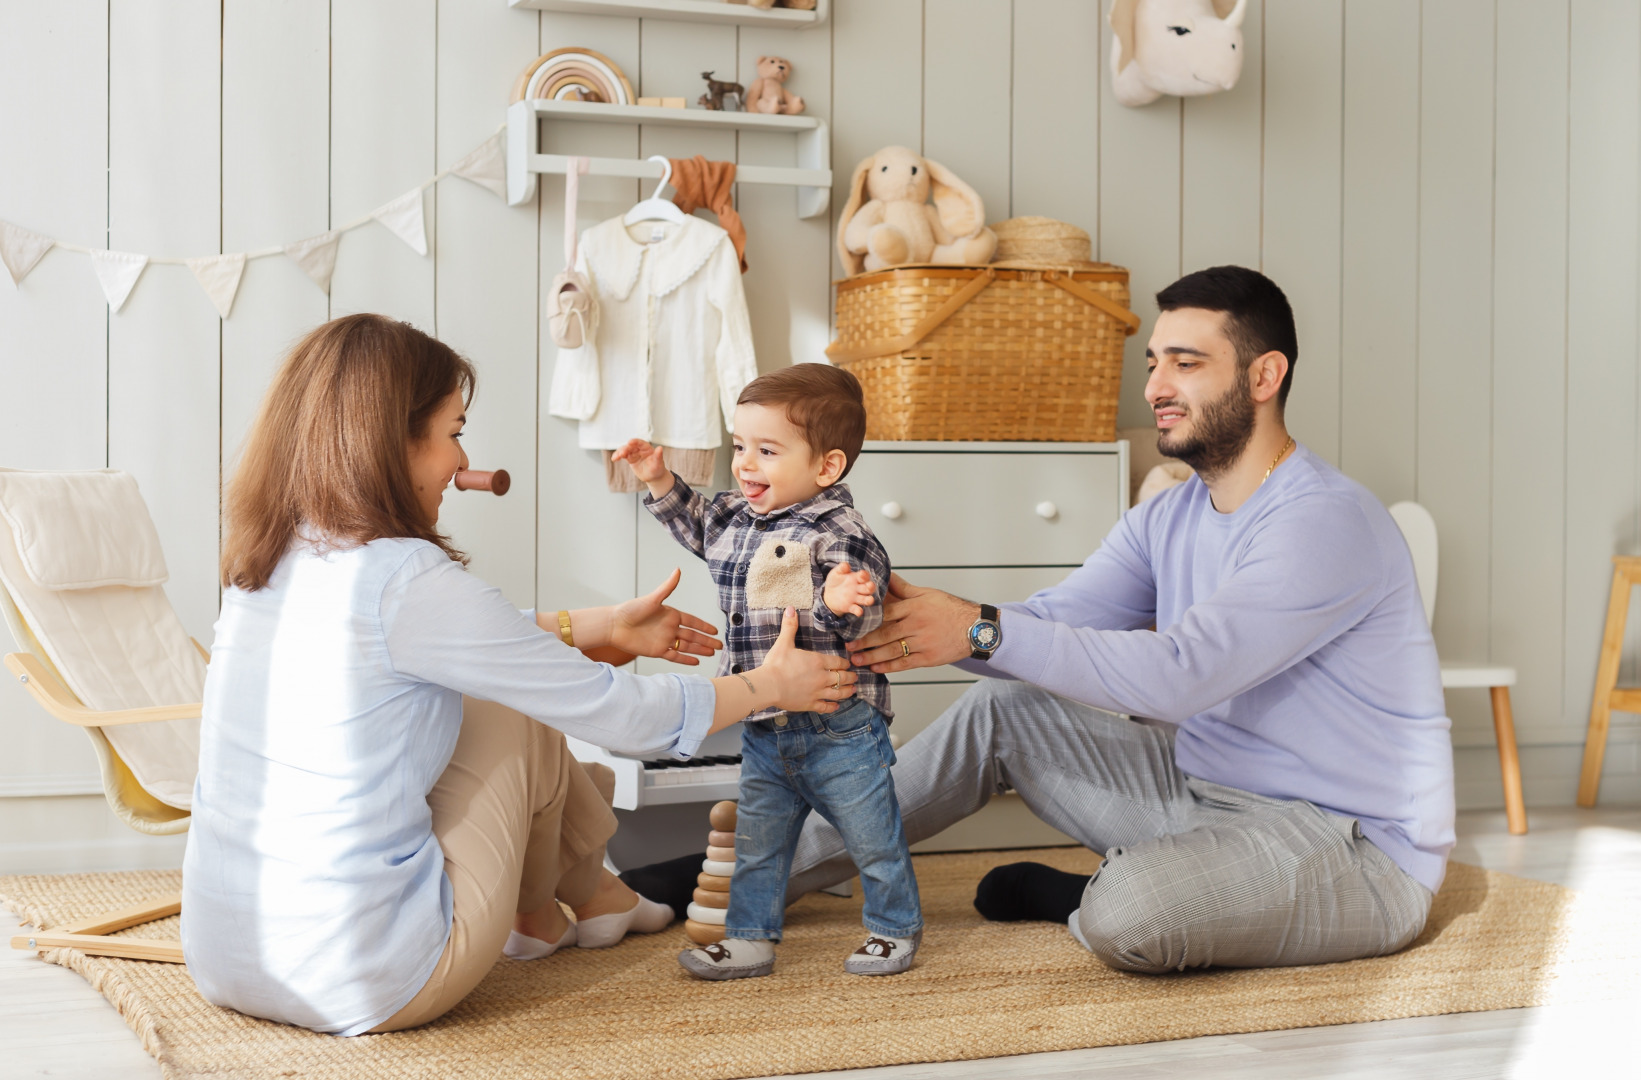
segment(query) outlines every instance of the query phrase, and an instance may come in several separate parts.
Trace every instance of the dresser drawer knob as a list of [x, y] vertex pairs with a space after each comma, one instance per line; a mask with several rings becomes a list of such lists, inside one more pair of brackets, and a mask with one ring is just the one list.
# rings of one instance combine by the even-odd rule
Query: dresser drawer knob
[[1035, 511], [1038, 516], [1046, 520], [1052, 520], [1058, 516], [1058, 510], [1055, 504], [1051, 501], [1044, 501], [1036, 505]]
[[898, 520], [903, 517], [904, 513], [903, 507], [897, 502], [891, 501], [884, 504], [881, 508], [881, 514], [886, 518], [890, 520]]

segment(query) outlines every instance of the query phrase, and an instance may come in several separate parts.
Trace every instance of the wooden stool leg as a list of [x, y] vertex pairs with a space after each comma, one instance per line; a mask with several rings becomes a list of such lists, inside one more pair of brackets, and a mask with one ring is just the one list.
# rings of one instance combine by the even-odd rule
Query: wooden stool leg
[[1630, 596], [1631, 580], [1621, 567], [1615, 567], [1608, 611], [1599, 658], [1577, 800], [1580, 807], [1594, 807], [1597, 801], [1610, 718], [1612, 693], [1617, 684], [1623, 638]]
[[1528, 827], [1521, 782], [1520, 766], [1509, 691], [1508, 687], [1492, 687], [1490, 691], [1509, 831], [1513, 835], [1525, 835]]

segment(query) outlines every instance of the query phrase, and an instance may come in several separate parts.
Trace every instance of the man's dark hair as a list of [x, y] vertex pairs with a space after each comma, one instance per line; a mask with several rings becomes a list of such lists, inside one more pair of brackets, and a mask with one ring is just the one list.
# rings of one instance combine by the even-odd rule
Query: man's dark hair
[[744, 388], [736, 403], [784, 408], [789, 422], [798, 429], [814, 456], [818, 457], [835, 448], [844, 452], [847, 464], [839, 479], [847, 475], [861, 450], [866, 428], [866, 414], [861, 385], [852, 373], [829, 364], [804, 362], [757, 377]]
[[1298, 350], [1296, 326], [1289, 301], [1277, 285], [1261, 273], [1241, 266], [1217, 266], [1188, 274], [1160, 291], [1155, 297], [1160, 311], [1195, 308], [1225, 313], [1225, 333], [1235, 348], [1240, 369], [1245, 372], [1256, 358], [1270, 351], [1281, 352], [1288, 360], [1288, 370], [1279, 389], [1278, 405], [1284, 408], [1291, 387]]

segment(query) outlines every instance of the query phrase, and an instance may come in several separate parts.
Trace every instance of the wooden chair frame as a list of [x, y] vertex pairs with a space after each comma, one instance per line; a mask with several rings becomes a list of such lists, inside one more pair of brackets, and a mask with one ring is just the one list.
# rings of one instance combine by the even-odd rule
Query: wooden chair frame
[[[10, 940], [13, 948], [40, 951], [62, 947], [75, 948], [87, 954], [172, 963], [185, 963], [181, 944], [170, 940], [107, 936], [119, 931], [181, 913], [181, 894], [172, 894], [48, 930], [16, 935]], [[137, 723], [200, 718], [202, 705], [198, 703], [148, 707], [115, 711], [99, 711], [86, 708], [38, 656], [20, 652], [6, 654], [3, 662], [44, 709], [58, 719], [81, 727], [96, 728]], [[192, 643], [208, 663], [210, 653], [196, 641]]]
[[1576, 804], [1582, 807], [1594, 807], [1597, 801], [1612, 710], [1641, 714], [1641, 687], [1619, 687], [1618, 679], [1632, 587], [1641, 585], [1641, 556], [1615, 556], [1610, 598], [1599, 657]]

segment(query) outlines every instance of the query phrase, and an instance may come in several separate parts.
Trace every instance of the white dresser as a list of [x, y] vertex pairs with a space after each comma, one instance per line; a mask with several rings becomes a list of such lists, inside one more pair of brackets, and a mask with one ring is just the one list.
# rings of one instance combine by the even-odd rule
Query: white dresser
[[[868, 442], [847, 479], [856, 505], [885, 546], [895, 570], [912, 583], [936, 587], [976, 601], [995, 603], [1017, 600], [1058, 581], [1096, 549], [1129, 505], [1128, 443]], [[650, 590], [678, 565], [685, 572], [672, 604], [715, 621], [722, 618], [705, 564], [682, 548], [639, 506], [636, 593]], [[1071, 841], [1039, 821], [1012, 794], [994, 799], [984, 812], [917, 846], [918, 851], [1032, 847]], [[903, 672], [893, 677], [894, 734], [902, 745], [941, 714], [977, 677], [950, 667]], [[738, 729], [732, 728], [710, 739], [704, 754], [727, 755], [738, 753]], [[693, 669], [641, 658], [638, 671], [690, 670], [711, 675], [706, 665]], [[674, 785], [665, 800], [684, 802], [686, 785]], [[703, 788], [701, 799], [725, 797], [717, 790], [708, 795]]]

